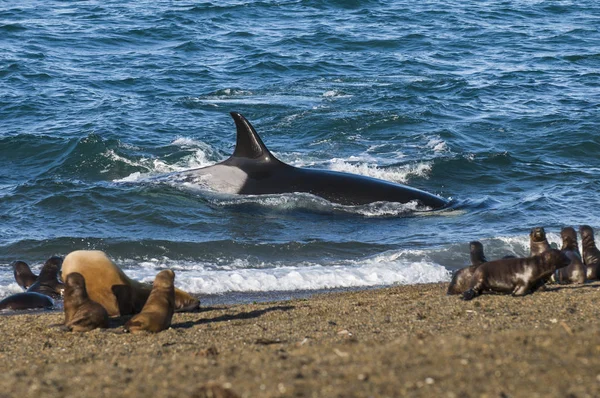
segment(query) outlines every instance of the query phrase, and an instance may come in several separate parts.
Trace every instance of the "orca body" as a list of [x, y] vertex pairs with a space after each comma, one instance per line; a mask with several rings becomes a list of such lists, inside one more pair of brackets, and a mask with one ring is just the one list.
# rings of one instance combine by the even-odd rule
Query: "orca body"
[[364, 176], [341, 172], [315, 169], [299, 168], [284, 163], [274, 157], [266, 147], [249, 121], [239, 113], [231, 112], [237, 128], [236, 149], [229, 159], [215, 165], [176, 173], [186, 181], [201, 182], [216, 191], [224, 193], [254, 195], [294, 193], [309, 193], [338, 204], [355, 206], [376, 202], [392, 202], [407, 203], [415, 200], [419, 205], [438, 210], [448, 205], [448, 201], [443, 198], [415, 188], [400, 184]]

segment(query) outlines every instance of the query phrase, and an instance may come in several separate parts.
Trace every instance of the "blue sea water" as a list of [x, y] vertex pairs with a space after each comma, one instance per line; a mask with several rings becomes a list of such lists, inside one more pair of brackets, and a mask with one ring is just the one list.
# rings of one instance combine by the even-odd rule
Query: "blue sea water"
[[[36, 271], [49, 256], [79, 249], [103, 249], [132, 277], [148, 281], [163, 267], [176, 270], [176, 286], [203, 295], [233, 295], [245, 292], [280, 292], [442, 281], [449, 280], [449, 271], [468, 264], [468, 241], [482, 240], [489, 258], [527, 254], [529, 229], [543, 225], [554, 243], [562, 226], [589, 224], [599, 229], [600, 109], [600, 7], [596, 1], [440, 1], [332, 0], [163, 2], [79, 1], [1, 1], [0, 13], [0, 297], [18, 291], [9, 263], [18, 259], [29, 262]], [[228, 112], [239, 111], [251, 121], [273, 154], [292, 165], [345, 171], [408, 184], [452, 200], [450, 209], [423, 213], [409, 206], [387, 203], [346, 208], [306, 194], [253, 196], [218, 195], [196, 187], [153, 177], [223, 161], [233, 152], [236, 131]]]

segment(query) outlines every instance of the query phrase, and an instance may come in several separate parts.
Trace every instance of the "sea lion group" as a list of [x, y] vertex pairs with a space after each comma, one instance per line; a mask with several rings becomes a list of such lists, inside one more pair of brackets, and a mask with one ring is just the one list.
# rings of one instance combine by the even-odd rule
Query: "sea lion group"
[[156, 333], [169, 328], [174, 311], [193, 311], [201, 305], [198, 299], [174, 286], [175, 273], [171, 270], [160, 271], [151, 285], [130, 279], [104, 252], [95, 250], [80, 250], [69, 253], [64, 259], [55, 255], [47, 260], [40, 272], [39, 276], [35, 276], [28, 265], [22, 261], [16, 261], [12, 263], [15, 279], [20, 286], [27, 290], [23, 293], [17, 293], [0, 301], [0, 310], [41, 309], [54, 307], [54, 299], [64, 298], [64, 307], [65, 319], [61, 327], [65, 330], [83, 332], [99, 328], [109, 328], [109, 317], [134, 316], [123, 325], [123, 331], [134, 333], [144, 331]]
[[533, 228], [530, 233], [530, 256], [521, 258], [507, 256], [497, 260], [489, 261], [485, 257], [482, 244], [477, 241], [470, 242], [470, 251], [471, 265], [455, 272], [448, 288], [447, 295], [462, 295], [463, 300], [470, 300], [485, 293], [511, 294], [515, 296], [522, 296], [537, 291], [550, 282], [565, 284], [580, 284], [590, 281], [600, 279], [600, 251], [595, 245], [593, 229], [587, 225], [582, 225], [579, 229], [582, 241], [582, 253], [580, 253], [575, 229], [571, 227], [566, 227], [561, 230], [562, 249], [553, 249], [548, 242], [544, 228], [540, 227]]

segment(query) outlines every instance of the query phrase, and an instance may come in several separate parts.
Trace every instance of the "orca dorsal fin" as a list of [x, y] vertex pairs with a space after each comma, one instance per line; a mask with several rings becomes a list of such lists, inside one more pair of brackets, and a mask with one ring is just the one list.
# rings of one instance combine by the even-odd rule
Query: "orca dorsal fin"
[[239, 113], [235, 112], [230, 113], [235, 122], [237, 131], [236, 146], [232, 157], [245, 158], [267, 161], [276, 160], [276, 159], [266, 147], [259, 136], [256, 131], [247, 119]]

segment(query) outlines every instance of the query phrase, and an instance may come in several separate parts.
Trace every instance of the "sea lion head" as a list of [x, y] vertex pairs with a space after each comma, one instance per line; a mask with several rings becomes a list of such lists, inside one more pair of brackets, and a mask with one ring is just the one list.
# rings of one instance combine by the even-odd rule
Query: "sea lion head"
[[83, 275], [77, 272], [73, 272], [69, 274], [66, 277], [64, 293], [66, 299], [68, 298], [72, 300], [78, 301], [82, 301], [88, 298], [85, 281]]
[[64, 258], [60, 256], [53, 256], [46, 260], [46, 261], [44, 265], [48, 264], [52, 264], [56, 266], [60, 272]]
[[166, 289], [173, 287], [175, 275], [173, 271], [169, 269], [165, 270], [161, 271], [157, 274], [153, 283], [153, 288]]
[[569, 257], [563, 252], [557, 249], [551, 249], [544, 252], [540, 255], [544, 263], [552, 265], [556, 269], [562, 268], [568, 266], [571, 261]]
[[561, 238], [563, 242], [563, 247], [568, 246], [572, 246], [577, 244], [577, 234], [574, 228], [572, 227], [566, 227], [561, 229]]
[[478, 241], [471, 241], [469, 245], [470, 247], [470, 257], [472, 265], [478, 265], [482, 263], [487, 262], [487, 260], [484, 254], [484, 251], [482, 243]]
[[18, 284], [25, 289], [29, 288], [33, 284], [37, 278], [37, 276], [33, 274], [28, 264], [23, 261], [16, 260], [10, 265], [13, 269], [15, 279]]
[[534, 227], [533, 229], [532, 227], [530, 234], [530, 238], [532, 242], [542, 242], [546, 240], [546, 236], [545, 231], [543, 227]]
[[581, 225], [579, 229], [580, 235], [581, 233], [582, 240], [586, 238], [594, 238], [594, 232], [592, 228], [588, 225]]
[[470, 244], [470, 251], [473, 252], [482, 252], [483, 250], [483, 246], [481, 242], [477, 241], [471, 241]]
[[62, 257], [56, 256], [52, 256], [45, 262], [40, 272], [40, 277], [44, 280], [48, 279], [53, 280], [57, 279], [59, 273], [62, 265], [63, 260]]

